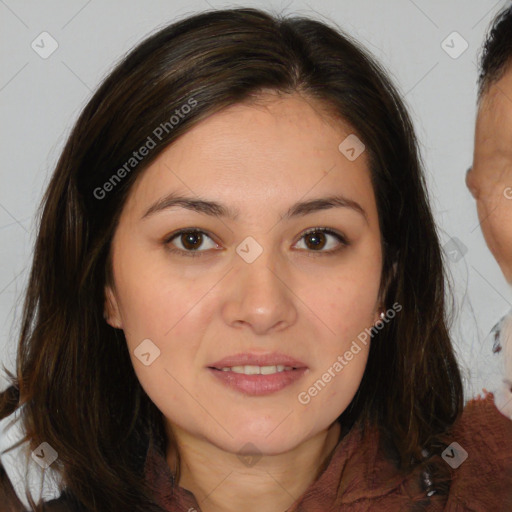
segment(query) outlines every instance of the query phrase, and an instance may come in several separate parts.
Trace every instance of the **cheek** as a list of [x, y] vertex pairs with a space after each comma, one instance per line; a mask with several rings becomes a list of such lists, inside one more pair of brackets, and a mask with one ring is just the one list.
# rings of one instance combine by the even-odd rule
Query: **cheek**
[[499, 205], [489, 216], [486, 220], [482, 222], [482, 228], [487, 243], [492, 253], [503, 270], [508, 269], [509, 274], [512, 266], [512, 199], [503, 199]]
[[483, 191], [480, 195], [477, 202], [477, 207], [480, 226], [489, 247], [493, 253], [500, 252], [508, 252], [509, 257], [512, 250], [512, 189], [506, 195], [504, 192], [505, 187], [498, 187]]
[[131, 250], [118, 250], [119, 257], [114, 262], [114, 272], [123, 327], [131, 342], [141, 337], [153, 337], [163, 340], [188, 310], [191, 310], [201, 297], [202, 287], [191, 286], [191, 281], [177, 265], [171, 265], [165, 254], [164, 249], [158, 249], [152, 252], [131, 242]]
[[142, 386], [155, 403], [164, 406], [166, 402], [176, 403], [182, 391], [180, 384], [190, 388], [190, 383], [186, 379], [193, 380], [194, 360], [198, 353], [200, 341], [201, 319], [209, 314], [204, 308], [209, 302], [204, 300], [204, 295], [213, 284], [203, 283], [193, 286], [190, 280], [171, 272], [171, 267], [163, 263], [160, 258], [151, 258], [133, 251], [129, 257], [119, 258], [114, 269], [118, 301], [125, 338], [134, 369]]
[[374, 316], [377, 305], [377, 294], [378, 290], [374, 285], [358, 286], [353, 283], [344, 283], [345, 286], [334, 288], [332, 295], [338, 299], [330, 302], [329, 315], [326, 321], [333, 331], [330, 336], [325, 336], [322, 345], [322, 356], [323, 368], [319, 368], [320, 372], [326, 371], [336, 362], [340, 363], [334, 369], [344, 374], [343, 382], [361, 379], [365, 367], [371, 338], [371, 330], [375, 320]]
[[181, 287], [175, 281], [172, 287], [146, 281], [147, 289], [133, 295], [128, 287], [125, 291], [125, 299], [123, 313], [124, 332], [133, 367], [141, 386], [158, 408], [165, 416], [174, 418], [178, 410], [179, 417], [199, 414], [196, 400], [191, 398], [191, 393], [195, 395], [195, 384], [199, 377], [198, 361], [201, 357], [201, 315], [205, 315], [204, 308], [208, 301], [200, 301], [202, 294], [195, 293], [186, 287]]
[[377, 248], [374, 258], [367, 260], [366, 264], [361, 258], [356, 265], [351, 266], [325, 281], [324, 291], [312, 298], [321, 321], [330, 330], [319, 328], [324, 334], [312, 348], [315, 352], [317, 363], [303, 391], [304, 404], [308, 400], [315, 410], [322, 411], [326, 414], [341, 413], [350, 402], [358, 389], [366, 367], [371, 339], [371, 330], [375, 321], [375, 312], [378, 307], [378, 293], [380, 278], [380, 254]]
[[298, 401], [304, 408], [304, 412], [316, 419], [317, 424], [321, 425], [328, 424], [341, 414], [348, 406], [357, 392], [365, 370], [369, 349], [369, 342], [363, 343], [356, 339], [350, 342], [339, 344], [338, 350], [334, 350], [324, 357], [321, 364], [315, 372], [311, 374], [297, 396]]
[[328, 310], [331, 318], [334, 329], [343, 339], [348, 335], [353, 335], [355, 330], [361, 329], [373, 323], [375, 311], [377, 307], [378, 293], [378, 284], [379, 274], [376, 278], [377, 282], [363, 283], [359, 283], [355, 281], [345, 281], [344, 283], [333, 288], [330, 294], [329, 306]]
[[329, 322], [339, 339], [346, 340], [356, 337], [363, 329], [372, 325], [375, 320], [375, 312], [378, 307], [378, 296], [381, 273], [381, 259], [377, 248], [374, 256], [366, 261], [342, 270], [329, 280], [329, 288], [324, 297], [318, 300], [323, 303], [322, 310], [328, 312]]

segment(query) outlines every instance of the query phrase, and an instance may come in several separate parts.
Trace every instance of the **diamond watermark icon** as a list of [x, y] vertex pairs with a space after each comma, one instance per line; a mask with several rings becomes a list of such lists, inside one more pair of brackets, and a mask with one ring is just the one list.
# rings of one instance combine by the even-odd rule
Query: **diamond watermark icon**
[[149, 339], [145, 339], [134, 349], [134, 355], [146, 366], [151, 365], [160, 355], [160, 349]]
[[43, 31], [32, 41], [31, 46], [34, 51], [43, 59], [49, 58], [58, 48], [58, 43], [47, 31]]
[[456, 442], [452, 442], [441, 454], [442, 458], [454, 469], [456, 469], [468, 458], [468, 454], [461, 445]]
[[468, 251], [468, 248], [456, 237], [452, 237], [443, 247], [445, 253], [449, 260], [455, 263], [461, 260]]
[[262, 254], [263, 250], [261, 246], [252, 236], [247, 237], [237, 246], [236, 251], [242, 259], [248, 263], [252, 263]]
[[468, 49], [469, 45], [467, 41], [463, 37], [460, 33], [454, 31], [447, 36], [442, 42], [440, 47], [453, 59], [457, 59]]
[[32, 459], [42, 468], [45, 469], [49, 467], [58, 457], [58, 453], [53, 449], [49, 443], [43, 441], [31, 454]]
[[238, 457], [242, 463], [248, 467], [252, 467], [261, 459], [262, 455], [258, 448], [254, 444], [250, 443], [246, 443], [238, 453]]
[[350, 161], [355, 161], [365, 150], [365, 146], [363, 142], [354, 134], [350, 134], [339, 144], [338, 148], [341, 153]]

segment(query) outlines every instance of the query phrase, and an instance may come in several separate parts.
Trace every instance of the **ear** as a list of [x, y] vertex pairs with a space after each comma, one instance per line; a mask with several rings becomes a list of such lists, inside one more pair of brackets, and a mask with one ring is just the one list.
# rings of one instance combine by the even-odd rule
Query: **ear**
[[113, 327], [118, 329], [122, 329], [122, 325], [121, 316], [119, 310], [118, 302], [114, 292], [110, 285], [105, 285], [105, 290], [104, 318], [109, 325]]

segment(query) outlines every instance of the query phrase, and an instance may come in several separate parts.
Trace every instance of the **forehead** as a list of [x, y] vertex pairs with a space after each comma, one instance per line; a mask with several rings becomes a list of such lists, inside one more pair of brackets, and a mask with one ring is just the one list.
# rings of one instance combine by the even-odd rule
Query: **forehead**
[[353, 161], [349, 161], [340, 151], [339, 146], [354, 130], [346, 123], [327, 113], [324, 106], [297, 94], [282, 96], [269, 94], [249, 103], [242, 103], [231, 106], [204, 119], [171, 144], [142, 174], [135, 184], [133, 193], [143, 197], [142, 203], [172, 189], [211, 197], [213, 190], [218, 198], [243, 209], [247, 199], [262, 200], [268, 209], [274, 204], [278, 207], [280, 197], [290, 202], [304, 196], [330, 192], [335, 189], [346, 194], [351, 194], [374, 201], [366, 151]]
[[512, 159], [512, 71], [508, 71], [500, 80], [493, 84], [483, 96], [478, 111], [475, 136], [475, 152], [482, 157], [497, 159]]
[[[178, 144], [195, 145], [200, 149], [214, 145], [217, 150], [209, 155], [215, 159], [236, 160], [243, 159], [246, 151], [259, 160], [268, 160], [275, 157], [299, 158], [305, 156], [331, 154], [345, 137], [354, 131], [346, 122], [327, 114], [325, 106], [296, 94], [281, 96], [266, 94], [251, 101], [233, 105], [205, 119], [186, 134], [187, 141], [180, 140]], [[187, 157], [204, 156], [202, 151], [187, 154]], [[201, 148], [196, 145], [200, 140]]]

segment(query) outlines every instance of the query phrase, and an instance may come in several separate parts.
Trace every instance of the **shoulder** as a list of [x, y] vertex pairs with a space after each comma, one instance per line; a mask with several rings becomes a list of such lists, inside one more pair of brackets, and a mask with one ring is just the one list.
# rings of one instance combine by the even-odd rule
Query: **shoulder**
[[512, 510], [512, 421], [496, 408], [493, 394], [487, 393], [484, 397], [470, 400], [466, 405], [462, 415], [454, 425], [452, 431], [453, 441], [443, 452], [442, 456], [446, 463], [451, 466], [452, 482], [447, 510]]

